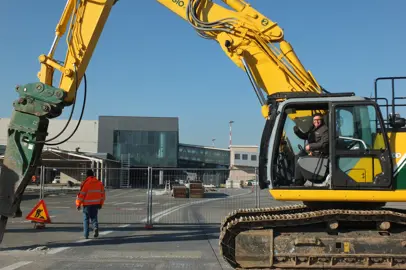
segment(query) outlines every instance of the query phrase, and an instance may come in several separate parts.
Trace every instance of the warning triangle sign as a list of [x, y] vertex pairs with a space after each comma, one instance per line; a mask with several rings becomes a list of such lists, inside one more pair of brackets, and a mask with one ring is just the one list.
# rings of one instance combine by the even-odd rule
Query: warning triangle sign
[[44, 200], [40, 200], [36, 205], [26, 217], [27, 220], [30, 220], [43, 223], [51, 223], [51, 220], [49, 215]]

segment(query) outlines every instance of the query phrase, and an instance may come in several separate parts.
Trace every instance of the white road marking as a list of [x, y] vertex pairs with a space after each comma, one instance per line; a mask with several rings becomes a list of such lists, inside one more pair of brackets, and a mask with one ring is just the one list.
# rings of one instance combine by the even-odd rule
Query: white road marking
[[[98, 254], [101, 258], [106, 257], [111, 257], [115, 258], [119, 260], [122, 258], [128, 258], [130, 257], [135, 260], [138, 259], [156, 260], [163, 259], [201, 259], [203, 255], [201, 251], [178, 250], [166, 251], [160, 251], [156, 250], [152, 251], [138, 251], [134, 250], [130, 251], [111, 251], [99, 250]], [[193, 269], [188, 265], [186, 268], [182, 267], [176, 269]], [[173, 262], [171, 262], [171, 266], [173, 266]], [[182, 262], [178, 264], [183, 264]]]
[[161, 206], [167, 206], [175, 204], [176, 203], [171, 202], [170, 203], [166, 203]]
[[127, 194], [133, 191], [134, 190], [131, 190], [117, 194], [112, 195], [109, 197], [114, 197], [121, 196], [125, 194]]
[[17, 269], [21, 267], [29, 264], [33, 262], [31, 261], [21, 261], [19, 262], [2, 268], [0, 268], [0, 270], [13, 270]]
[[50, 254], [55, 254], [65, 250], [69, 249], [69, 247], [57, 247], [59, 248], [55, 248], [49, 249], [51, 250], [46, 253]]
[[139, 197], [143, 197], [146, 195], [144, 194], [132, 194], [134, 195], [123, 196], [120, 198], [130, 198]]
[[[80, 243], [87, 242], [95, 239], [92, 238], [88, 238], [90, 239], [82, 239], [75, 242]], [[100, 235], [106, 235], [111, 233], [114, 231], [103, 231], [98, 234]]]
[[132, 202], [121, 202], [117, 203], [118, 202], [112, 204], [114, 205], [129, 204], [135, 205], [146, 204], [146, 202], [140, 202], [136, 203]]
[[[234, 195], [224, 198], [205, 199], [188, 203], [183, 204], [181, 205], [175, 206], [166, 210], [159, 212], [151, 216], [154, 222], [157, 222], [162, 218], [180, 209], [193, 205], [197, 204], [201, 204], [209, 202], [211, 202], [219, 200], [223, 200], [241, 196], [246, 195], [251, 193], [252, 192], [247, 192], [245, 193]], [[145, 223], [147, 220], [147, 218], [144, 218], [141, 222]]]
[[75, 242], [80, 243], [91, 241], [93, 239], [88, 238], [90, 239], [82, 239]]
[[120, 225], [119, 228], [125, 228], [130, 226], [130, 224], [123, 224], [125, 225]]

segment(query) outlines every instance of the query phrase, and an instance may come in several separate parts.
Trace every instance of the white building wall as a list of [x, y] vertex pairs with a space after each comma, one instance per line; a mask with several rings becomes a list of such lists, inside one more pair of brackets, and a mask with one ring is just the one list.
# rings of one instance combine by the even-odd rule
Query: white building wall
[[[78, 147], [80, 148], [79, 151], [88, 152], [92, 152], [97, 153], [98, 139], [98, 120], [82, 120], [78, 128], [73, 136], [66, 142], [56, 146], [48, 146], [51, 147], [58, 147], [63, 150], [74, 151]], [[65, 126], [68, 120], [62, 119], [51, 119], [49, 124], [47, 140], [57, 135]], [[0, 145], [7, 145], [7, 131], [10, 120], [9, 118], [0, 118]], [[54, 143], [59, 142], [67, 138], [74, 130], [79, 120], [71, 120], [66, 130], [59, 137], [49, 143]]]
[[258, 146], [242, 146], [232, 145], [230, 148], [230, 168], [231, 168], [228, 180], [226, 182], [226, 188], [240, 188], [248, 183], [247, 181], [256, 179], [256, 168], [258, 165], [259, 151]]
[[[231, 167], [237, 166], [252, 167], [257, 167], [258, 165], [259, 155], [259, 151], [258, 146], [231, 146], [230, 149], [230, 163]], [[245, 158], [247, 159], [243, 159], [243, 156], [247, 157]], [[236, 156], [237, 154], [238, 158], [237, 160]]]

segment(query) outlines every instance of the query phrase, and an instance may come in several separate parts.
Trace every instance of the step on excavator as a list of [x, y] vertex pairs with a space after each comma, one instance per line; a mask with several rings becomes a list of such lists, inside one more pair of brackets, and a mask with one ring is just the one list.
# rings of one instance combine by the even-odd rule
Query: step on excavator
[[[247, 2], [240, 0], [223, 0], [225, 7], [210, 0], [156, 0], [189, 23], [200, 37], [214, 40], [231, 60], [245, 72], [258, 98], [265, 123], [260, 143], [259, 184], [261, 189], [268, 189], [275, 200], [290, 202], [287, 206], [235, 210], [224, 218], [220, 227], [220, 252], [229, 265], [238, 269], [260, 268], [273, 269], [406, 269], [406, 210], [387, 207], [387, 202], [406, 202], [406, 196], [406, 146], [401, 142], [406, 140], [405, 121], [396, 111], [395, 101], [404, 98], [396, 96], [394, 87], [391, 98], [378, 96], [378, 82], [390, 81], [393, 87], [406, 77], [384, 77], [375, 79], [375, 98], [360, 97], [353, 93], [331, 93], [320, 85], [310, 71], [305, 69], [278, 24], [257, 11]], [[85, 72], [105, 24], [116, 0], [93, 1], [81, 0], [68, 0], [56, 29], [56, 35], [49, 52], [39, 57], [40, 66], [39, 81], [19, 86], [15, 89], [19, 96], [15, 102], [8, 131], [8, 140], [0, 177], [0, 212], [1, 216], [0, 237], [2, 241], [8, 218], [21, 217], [20, 203], [25, 189], [41, 159], [43, 145], [56, 145], [46, 135], [50, 119], [59, 117], [64, 108], [75, 104], [77, 90], [83, 78], [85, 96], [87, 87]], [[327, 128], [328, 143], [323, 153], [316, 155], [309, 151], [296, 131], [305, 132], [311, 128], [315, 114], [322, 117]], [[68, 49], [63, 64], [55, 59], [55, 49], [67, 30]], [[62, 75], [58, 86], [52, 85], [55, 70]], [[295, 173], [299, 169], [305, 181], [297, 181]]]

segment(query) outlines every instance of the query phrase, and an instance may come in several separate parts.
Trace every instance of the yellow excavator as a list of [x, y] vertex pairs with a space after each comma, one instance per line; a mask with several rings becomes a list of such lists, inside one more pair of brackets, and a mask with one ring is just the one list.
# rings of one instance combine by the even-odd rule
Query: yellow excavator
[[[262, 190], [268, 188], [274, 200], [304, 202], [279, 207], [239, 209], [226, 216], [220, 227], [220, 250], [223, 257], [233, 268], [304, 269], [345, 269], [349, 268], [406, 269], [406, 210], [385, 207], [387, 202], [406, 202], [405, 150], [401, 142], [405, 140], [405, 120], [395, 112], [395, 91], [393, 87], [391, 99], [378, 97], [378, 82], [385, 79], [394, 83], [406, 77], [384, 77], [375, 79], [375, 98], [358, 97], [353, 93], [331, 93], [318, 84], [313, 75], [304, 68], [279, 26], [242, 0], [223, 0], [227, 8], [208, 0], [156, 0], [161, 4], [177, 14], [192, 26], [201, 37], [216, 41], [227, 56], [246, 73], [258, 98], [265, 123], [260, 144], [259, 183]], [[83, 78], [86, 95], [86, 70], [108, 17], [117, 0], [68, 0], [56, 30], [56, 35], [49, 52], [38, 57], [40, 64], [39, 81], [15, 87], [19, 97], [15, 102], [8, 131], [8, 141], [0, 177], [0, 242], [5, 231], [8, 218], [22, 216], [20, 204], [23, 193], [40, 161], [43, 145], [49, 145], [54, 138], [47, 138], [49, 119], [59, 117], [65, 107], [75, 105], [77, 90]], [[328, 128], [329, 150], [321, 156], [310, 155], [304, 148], [304, 141], [297, 136], [295, 130], [308, 131], [312, 126], [312, 115], [321, 113]], [[64, 63], [54, 59], [55, 49], [65, 33], [68, 47]], [[52, 86], [54, 71], [61, 72], [61, 79], [58, 86]], [[300, 170], [305, 180], [299, 183], [295, 181], [295, 170]]]

